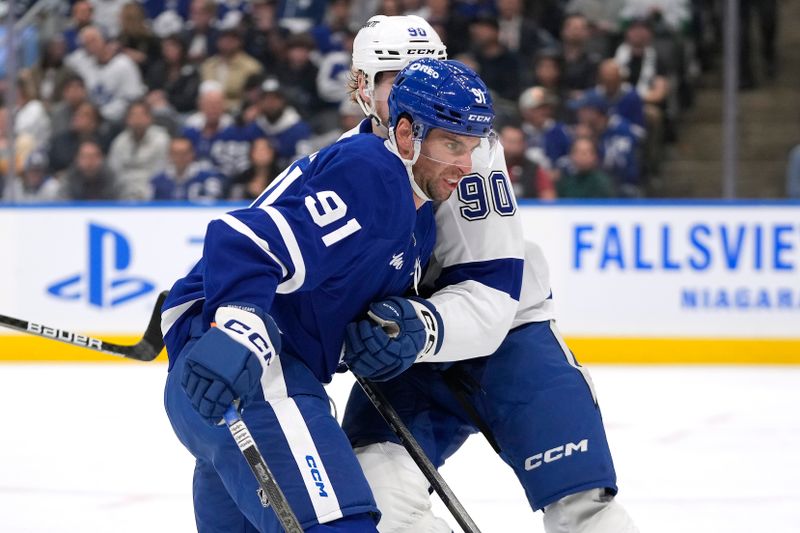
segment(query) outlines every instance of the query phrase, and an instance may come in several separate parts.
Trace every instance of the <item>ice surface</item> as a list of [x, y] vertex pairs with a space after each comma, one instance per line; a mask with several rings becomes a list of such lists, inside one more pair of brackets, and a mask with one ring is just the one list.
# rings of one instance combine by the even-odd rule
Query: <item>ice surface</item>
[[[617, 468], [621, 500], [644, 533], [771, 533], [800, 532], [800, 402], [800, 367], [747, 367], [591, 366]], [[174, 437], [161, 404], [165, 364], [130, 364], [0, 365], [0, 405], [10, 411], [0, 435], [0, 532], [175, 533], [194, 531], [191, 497], [192, 458]], [[484, 533], [542, 532], [541, 514], [532, 514], [513, 475], [480, 436], [474, 436], [441, 472]], [[342, 411], [352, 379], [338, 375], [328, 390]], [[446, 517], [446, 509], [437, 501], [437, 506]]]

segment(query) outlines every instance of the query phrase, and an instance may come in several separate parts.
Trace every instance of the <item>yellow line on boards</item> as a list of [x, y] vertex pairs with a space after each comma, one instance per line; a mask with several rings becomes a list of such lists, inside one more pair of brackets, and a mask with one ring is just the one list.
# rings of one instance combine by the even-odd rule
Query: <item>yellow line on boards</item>
[[637, 364], [754, 364], [787, 365], [800, 364], [800, 339], [719, 339], [697, 338], [567, 338], [567, 343], [580, 363]]
[[[567, 337], [567, 342], [579, 362], [589, 364], [748, 364], [793, 365], [800, 364], [800, 339], [711, 339], [701, 338], [605, 338]], [[139, 362], [29, 335], [0, 335], [0, 363], [103, 362], [125, 362], [139, 364]], [[116, 336], [96, 335], [105, 340], [121, 344], [133, 344], [138, 341], [137, 337], [120, 335]], [[162, 352], [154, 362], [166, 362], [166, 351]]]
[[[120, 357], [30, 335], [9, 335], [0, 337], [0, 363], [41, 363], [62, 362], [106, 362], [113, 363], [118, 362], [140, 364], [144, 363]], [[140, 338], [132, 336], [116, 335], [92, 335], [106, 341], [119, 344], [130, 345], [135, 344]], [[166, 362], [166, 351], [162, 351], [155, 362]]]

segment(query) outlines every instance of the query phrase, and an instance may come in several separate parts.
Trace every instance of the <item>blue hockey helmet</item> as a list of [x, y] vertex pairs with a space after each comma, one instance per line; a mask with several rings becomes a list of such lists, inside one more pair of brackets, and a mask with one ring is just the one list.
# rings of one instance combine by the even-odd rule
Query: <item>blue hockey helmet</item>
[[454, 60], [441, 60], [430, 58], [422, 58], [410, 63], [396, 77], [388, 99], [389, 125], [393, 129], [404, 114], [409, 116], [415, 128], [415, 139], [422, 140], [431, 128], [439, 128], [456, 134], [487, 138], [491, 134], [494, 117], [493, 103], [488, 88], [475, 72], [464, 64]]

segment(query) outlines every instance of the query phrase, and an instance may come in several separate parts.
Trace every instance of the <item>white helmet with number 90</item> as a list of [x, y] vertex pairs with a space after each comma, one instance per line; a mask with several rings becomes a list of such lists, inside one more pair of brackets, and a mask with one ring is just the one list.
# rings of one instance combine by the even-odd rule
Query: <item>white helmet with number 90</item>
[[366, 115], [380, 124], [375, 108], [374, 98], [375, 78], [379, 72], [399, 71], [406, 67], [411, 61], [425, 57], [437, 59], [447, 59], [446, 48], [435, 30], [422, 18], [414, 15], [394, 16], [377, 15], [370, 18], [356, 35], [353, 45], [352, 63], [355, 70], [363, 72], [366, 80], [366, 93], [370, 98], [370, 103], [364, 102], [357, 90], [356, 99]]

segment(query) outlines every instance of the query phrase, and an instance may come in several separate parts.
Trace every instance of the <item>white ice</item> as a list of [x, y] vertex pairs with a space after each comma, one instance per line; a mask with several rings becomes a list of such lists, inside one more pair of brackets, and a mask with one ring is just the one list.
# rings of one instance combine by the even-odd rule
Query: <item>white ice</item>
[[[753, 367], [591, 366], [614, 456], [620, 488], [619, 499], [645, 533], [800, 533], [800, 367]], [[162, 408], [162, 390], [166, 367], [159, 364], [71, 365], [0, 365], [0, 407], [7, 411], [0, 435], [0, 533], [82, 532], [137, 532], [176, 533], [194, 531], [191, 496], [192, 459], [175, 438]], [[541, 513], [532, 514], [513, 475], [479, 436], [474, 436], [441, 472], [484, 533], [542, 532]], [[342, 410], [351, 380], [339, 375], [328, 390]]]

